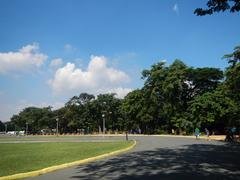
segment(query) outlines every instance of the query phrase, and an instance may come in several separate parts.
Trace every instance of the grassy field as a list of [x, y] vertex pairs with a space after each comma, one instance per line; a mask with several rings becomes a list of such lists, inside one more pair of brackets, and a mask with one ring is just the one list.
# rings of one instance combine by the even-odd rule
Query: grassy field
[[23, 172], [27, 172], [40, 169], [51, 166], [79, 160], [98, 155], [124, 148], [129, 146], [134, 142], [125, 142], [120, 142], [58, 142], [36, 143], [4, 143], [0, 144], [0, 177], [3, 176], [10, 175]]
[[[105, 138], [101, 135], [94, 135], [96, 136], [88, 135], [79, 135], [75, 136], [67, 135], [62, 135], [58, 136], [58, 137], [53, 135], [47, 136], [48, 135], [42, 136], [43, 135], [30, 136], [32, 135], [26, 136], [10, 136], [0, 135], [0, 143], [3, 142], [11, 142], [28, 141], [28, 142], [35, 141], [33, 142], [39, 141], [45, 141], [49, 142], [51, 141], [56, 142], [61, 141], [70, 142], [71, 140], [75, 142], [78, 141], [87, 140], [97, 140], [104, 141], [104, 139], [109, 140], [111, 140], [113, 136], [110, 136], [106, 135], [107, 138]], [[118, 139], [119, 141], [125, 140], [125, 135], [120, 135]], [[116, 137], [114, 137], [114, 140], [116, 140]]]

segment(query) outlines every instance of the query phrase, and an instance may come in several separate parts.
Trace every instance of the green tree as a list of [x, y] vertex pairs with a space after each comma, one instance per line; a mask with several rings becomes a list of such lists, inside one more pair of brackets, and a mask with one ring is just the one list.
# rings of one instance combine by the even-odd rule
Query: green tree
[[200, 96], [196, 97], [193, 101], [189, 102], [189, 107], [188, 109], [191, 115], [190, 117], [191, 117], [194, 127], [210, 127], [213, 129], [218, 129], [222, 131], [223, 133], [225, 127], [233, 125], [237, 125], [235, 120], [236, 116], [238, 116], [239, 109], [237, 105], [231, 98], [227, 97], [223, 90], [219, 89], [213, 92], [208, 92]]
[[96, 100], [94, 102], [96, 113], [97, 123], [102, 129], [102, 122], [103, 118], [102, 115], [104, 115], [105, 116], [106, 124], [105, 123], [107, 130], [111, 130], [113, 131], [117, 129], [122, 129], [121, 124], [119, 121], [122, 119], [120, 110], [121, 100], [115, 97], [115, 94], [111, 93], [109, 94], [102, 94], [98, 95]]
[[229, 64], [230, 64], [230, 67], [235, 67], [235, 66], [239, 61], [240, 63], [240, 46], [237, 46], [234, 48], [234, 52], [230, 54], [227, 54], [223, 56], [223, 59], [227, 59]]
[[146, 124], [144, 124], [144, 123], [141, 118], [142, 118], [143, 112], [142, 114], [143, 109], [143, 105], [144, 101], [143, 97], [142, 90], [137, 89], [127, 94], [122, 102], [121, 106], [121, 110], [123, 117], [122, 121], [126, 131], [127, 130], [135, 129], [139, 128], [143, 130], [146, 130]]
[[237, 103], [240, 103], [240, 46], [237, 46], [232, 54], [228, 54], [223, 57], [224, 58], [228, 60], [229, 66], [230, 67], [227, 67], [225, 74], [226, 78], [225, 83], [225, 87], [228, 92], [228, 95], [234, 99]]
[[192, 127], [192, 123], [188, 117], [188, 113], [186, 113], [188, 106], [188, 102], [192, 100], [197, 96], [204, 94], [206, 92], [210, 92], [215, 90], [221, 82], [221, 80], [223, 77], [223, 72], [216, 68], [193, 68], [186, 66], [183, 62], [179, 60], [175, 60], [170, 66], [166, 66], [164, 62], [160, 62], [152, 66], [150, 70], [143, 70], [142, 77], [145, 81], [144, 86], [142, 89], [142, 96], [143, 102], [141, 102], [142, 106], [141, 110], [138, 114], [142, 113], [141, 116], [145, 117], [144, 121], [148, 123], [148, 127], [152, 127], [152, 133], [158, 129], [168, 131], [170, 132], [172, 128], [177, 130], [177, 132], [182, 133], [184, 130], [189, 132]]
[[51, 121], [54, 121], [53, 116], [53, 114], [51, 110], [51, 107], [38, 108], [36, 107], [28, 107], [23, 110], [17, 115], [13, 115], [11, 119], [11, 122], [15, 124], [19, 131], [20, 130], [25, 130], [26, 126], [26, 123], [28, 123], [29, 127], [29, 132], [35, 133], [39, 133], [41, 129], [50, 128], [49, 125]]
[[15, 124], [13, 122], [9, 121], [7, 122], [6, 122], [3, 124], [7, 126], [7, 131], [13, 131], [18, 130], [15, 128], [17, 128]]
[[189, 87], [188, 92], [188, 96], [189, 100], [193, 99], [194, 97], [205, 93], [206, 92], [214, 91], [218, 86], [221, 82], [223, 78], [223, 73], [220, 69], [216, 68], [212, 68], [206, 67], [204, 68], [189, 68], [188, 71], [187, 75], [188, 77], [186, 82], [187, 82]]
[[0, 123], [0, 132], [3, 131], [5, 131], [5, 126], [3, 122], [1, 120]]
[[82, 118], [81, 120], [82, 106], [80, 105], [70, 105], [72, 106], [68, 106], [65, 108], [64, 117], [67, 121], [67, 126], [66, 124], [67, 129], [66, 127], [67, 132], [76, 132], [74, 133], [78, 132], [78, 129], [82, 129], [83, 123]]
[[150, 70], [144, 70], [142, 74], [145, 81], [143, 89], [144, 105], [142, 109], [146, 111], [141, 111], [146, 123], [148, 118], [148, 127], [151, 127], [153, 131], [151, 132], [155, 132], [160, 129], [164, 129], [167, 131], [171, 131], [172, 128], [177, 128], [181, 134], [183, 126], [176, 122], [179, 117], [179, 114], [182, 114], [186, 109], [188, 91], [189, 87], [188, 80], [188, 68], [183, 62], [179, 60], [175, 60], [169, 67], [165, 66], [164, 62], [154, 64]]
[[233, 13], [236, 12], [240, 11], [240, 0], [208, 0], [207, 3], [207, 9], [198, 8], [193, 12], [199, 16], [208, 15], [212, 14], [216, 12], [222, 12], [229, 11]]
[[64, 108], [61, 109], [58, 113], [59, 121], [63, 127], [62, 130], [65, 132], [78, 132], [78, 130], [83, 129], [86, 131], [87, 130], [91, 127], [88, 127], [93, 123], [89, 122], [92, 120], [91, 114], [88, 113], [91, 107], [90, 105], [91, 103], [95, 98], [95, 96], [87, 93], [82, 93], [78, 96], [74, 96], [66, 103]]
[[172, 128], [177, 129], [180, 134], [183, 130], [185, 130], [185, 125], [184, 127], [183, 123], [179, 123], [179, 119], [184, 119], [183, 115], [187, 108], [188, 95], [189, 89], [189, 84], [187, 83], [188, 77], [188, 68], [183, 62], [179, 60], [175, 60], [171, 66], [170, 64], [168, 71], [167, 76], [163, 85], [165, 101], [165, 103], [163, 107], [163, 111], [165, 112], [165, 117], [168, 117], [168, 121], [169, 131], [171, 127]]
[[[164, 92], [165, 92], [163, 87], [167, 76], [168, 71], [168, 67], [166, 67], [165, 62], [162, 61], [153, 65], [152, 66], [150, 70], [143, 70], [142, 75], [142, 79], [145, 79], [144, 86], [142, 89], [143, 98], [141, 103], [143, 107], [142, 108], [141, 114], [139, 114], [139, 115], [144, 123], [145, 128], [142, 130], [146, 130], [142, 132], [144, 132], [148, 131], [150, 133], [154, 132], [159, 131], [160, 128], [165, 130], [169, 128], [167, 128], [168, 120], [167, 113], [163, 110], [166, 105], [166, 98]], [[151, 128], [153, 129], [148, 129]]]

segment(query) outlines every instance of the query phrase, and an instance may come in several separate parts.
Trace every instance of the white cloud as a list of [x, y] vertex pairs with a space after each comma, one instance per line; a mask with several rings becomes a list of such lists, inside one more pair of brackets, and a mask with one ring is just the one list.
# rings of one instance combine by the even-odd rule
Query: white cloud
[[118, 87], [120, 88], [116, 88], [108, 91], [110, 92], [108, 93], [116, 93], [116, 94], [118, 98], [123, 98], [130, 92], [134, 90], [130, 88], [126, 88]]
[[74, 63], [68, 63], [63, 67], [58, 69], [55, 73], [54, 78], [49, 81], [49, 84], [53, 90], [54, 94], [77, 93], [86, 92], [91, 93], [96, 95], [100, 93], [114, 92], [118, 93], [118, 97], [123, 97], [125, 93], [130, 91], [130, 89], [125, 89], [121, 87], [130, 81], [129, 76], [124, 72], [107, 66], [107, 59], [103, 56], [91, 56], [91, 59], [86, 70], [81, 69], [76, 67]]
[[65, 44], [64, 47], [64, 51], [69, 53], [70, 52], [75, 51], [77, 49], [70, 44]]
[[178, 14], [179, 12], [179, 8], [177, 3], [175, 3], [173, 7], [173, 11]]
[[39, 45], [35, 43], [32, 44], [24, 46], [16, 52], [11, 52], [1, 53], [0, 51], [0, 73], [6, 73], [12, 71], [17, 71], [26, 72], [32, 70], [33, 68], [37, 68], [41, 66], [48, 57], [45, 54], [39, 53]]
[[59, 109], [60, 108], [64, 106], [65, 104], [66, 103], [55, 101], [57, 102], [48, 102], [32, 103], [25, 100], [23, 100], [19, 102], [18, 103], [16, 106], [16, 112], [18, 113], [24, 109], [24, 108], [31, 107], [37, 107], [41, 108], [51, 106], [53, 110]]
[[49, 66], [52, 68], [57, 68], [63, 65], [63, 60], [60, 58], [55, 58], [57, 59], [53, 59], [50, 64]]

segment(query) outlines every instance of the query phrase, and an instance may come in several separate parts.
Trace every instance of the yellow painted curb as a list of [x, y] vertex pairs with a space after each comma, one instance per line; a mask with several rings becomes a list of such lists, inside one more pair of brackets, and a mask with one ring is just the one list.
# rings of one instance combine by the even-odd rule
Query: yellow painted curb
[[[192, 136], [190, 135], [191, 136], [183, 135], [150, 135], [150, 136], [165, 137], [170, 137], [185, 138], [189, 138], [194, 139], [196, 138], [193, 134]], [[210, 141], [211, 140], [218, 140], [223, 141], [225, 139], [225, 135], [213, 135], [209, 136]], [[208, 138], [204, 135], [203, 135], [198, 138], [200, 139], [205, 139], [207, 140]]]
[[30, 177], [38, 176], [42, 174], [48, 173], [54, 171], [69, 167], [73, 166], [80, 165], [90, 162], [91, 162], [111, 156], [116, 155], [117, 155], [124, 152], [128, 151], [133, 148], [136, 144], [136, 142], [134, 139], [134, 143], [130, 146], [126, 148], [114, 151], [109, 153], [103, 154], [98, 156], [85, 159], [72, 162], [59, 165], [49, 167], [39, 170], [29, 172], [25, 173], [21, 173], [7, 176], [0, 177], [0, 180], [7, 180], [18, 179]]

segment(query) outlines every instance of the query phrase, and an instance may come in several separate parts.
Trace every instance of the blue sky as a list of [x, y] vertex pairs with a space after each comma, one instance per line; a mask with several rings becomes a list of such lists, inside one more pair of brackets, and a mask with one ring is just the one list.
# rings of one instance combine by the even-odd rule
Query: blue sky
[[44, 106], [51, 105], [56, 108], [60, 107], [72, 96], [85, 91], [95, 94], [107, 92], [116, 92], [121, 97], [132, 89], [142, 87], [141, 72], [144, 69], [161, 60], [167, 60], [168, 65], [176, 58], [183, 60], [188, 66], [201, 67], [210, 66], [224, 69], [228, 65], [221, 58], [225, 53], [230, 53], [235, 46], [239, 45], [240, 19], [239, 13], [221, 13], [210, 16], [199, 17], [193, 14], [194, 8], [205, 7], [206, 1], [172, 0], [165, 1], [155, 0], [115, 0], [50, 0], [25, 0], [19, 1], [15, 0], [0, 0], [0, 107], [0, 120], [7, 121], [13, 114], [18, 112], [27, 106]]

